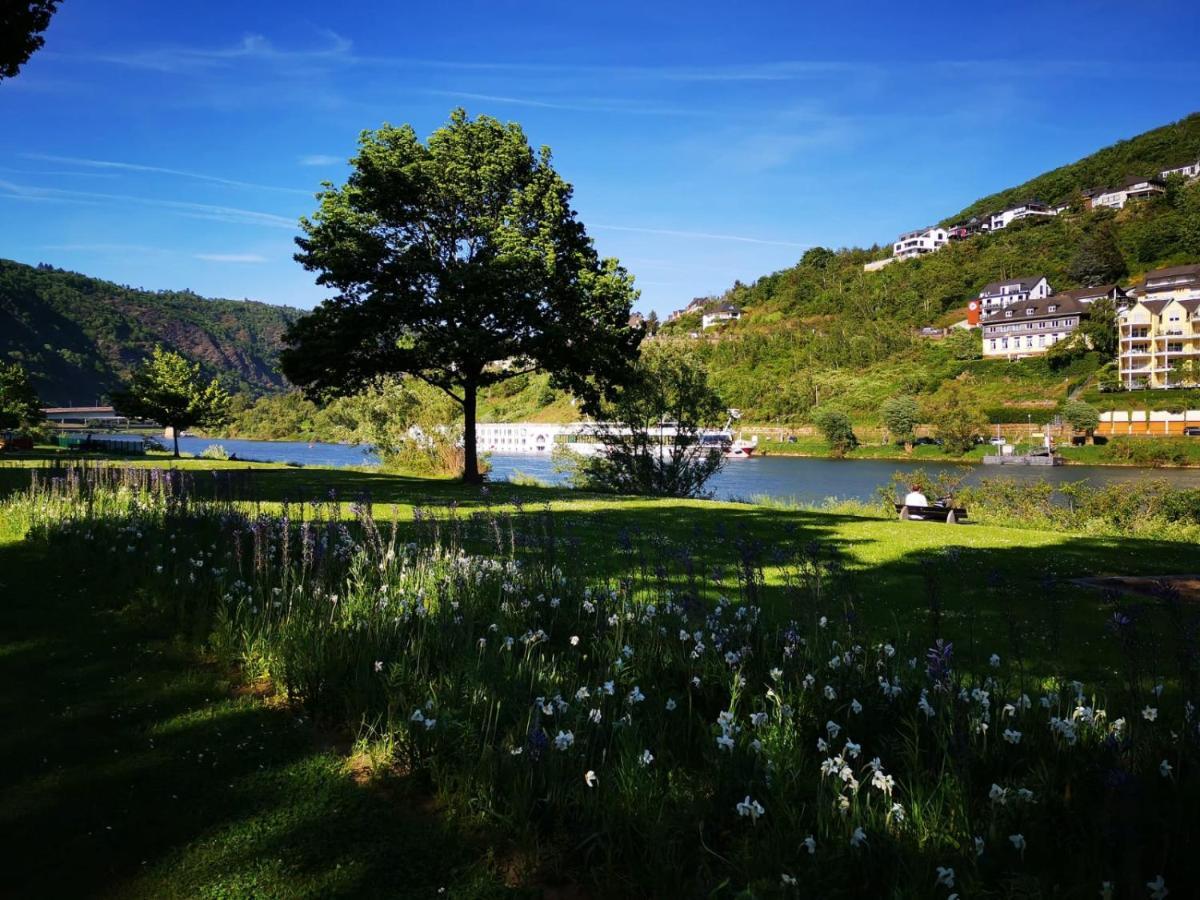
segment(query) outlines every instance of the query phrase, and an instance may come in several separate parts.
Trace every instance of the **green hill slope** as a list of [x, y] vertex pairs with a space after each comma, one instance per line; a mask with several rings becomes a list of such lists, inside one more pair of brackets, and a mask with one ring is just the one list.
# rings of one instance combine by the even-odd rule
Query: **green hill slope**
[[1186, 118], [1109, 146], [1073, 163], [1051, 170], [1024, 183], [979, 199], [958, 213], [944, 220], [945, 224], [961, 221], [974, 215], [997, 211], [1036, 198], [1051, 205], [1071, 201], [1083, 190], [1098, 187], [1115, 186], [1128, 176], [1155, 176], [1165, 169], [1193, 163], [1200, 158], [1200, 113], [1194, 113]]
[[282, 389], [285, 383], [276, 366], [283, 330], [301, 313], [296, 309], [249, 301], [211, 300], [186, 291], [150, 292], [44, 266], [35, 267], [0, 259], [0, 358], [21, 361], [32, 374], [43, 402], [89, 404], [115, 387], [128, 371], [158, 343], [200, 363], [207, 374], [223, 376], [232, 388], [254, 394]]

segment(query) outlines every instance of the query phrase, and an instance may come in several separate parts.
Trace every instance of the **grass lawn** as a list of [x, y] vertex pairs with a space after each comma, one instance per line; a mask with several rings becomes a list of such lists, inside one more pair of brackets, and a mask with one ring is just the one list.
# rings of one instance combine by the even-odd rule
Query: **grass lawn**
[[[438, 811], [424, 786], [395, 777], [382, 784], [356, 780], [346, 739], [323, 734], [285, 707], [242, 689], [235, 678], [176, 646], [165, 623], [141, 619], [86, 571], [66, 571], [8, 522], [0, 528], [0, 714], [11, 726], [0, 737], [0, 823], [9, 860], [5, 887], [19, 896], [65, 896], [95, 893], [100, 885], [115, 896], [433, 896], [444, 886], [452, 896], [477, 897], [506, 893], [500, 865], [485, 858], [475, 835]], [[788, 613], [787, 571], [770, 561], [782, 546], [819, 546], [845, 560], [856, 613], [894, 634], [924, 638], [935, 602], [962, 656], [1012, 655], [1017, 644], [1036, 672], [1102, 679], [1111, 674], [1114, 650], [1104, 628], [1108, 599], [1069, 583], [1075, 577], [1111, 574], [1171, 574], [1200, 570], [1195, 545], [972, 525], [959, 527], [887, 519], [851, 512], [780, 509], [742, 504], [594, 496], [556, 489], [493, 485], [484, 492], [448, 480], [413, 478], [370, 471], [153, 458], [117, 464], [180, 466], [202, 480], [213, 469], [249, 471], [244, 498], [267, 509], [337, 495], [347, 516], [353, 501], [370, 502], [378, 519], [409, 521], [415, 507], [455, 508], [460, 517], [485, 507], [501, 508], [515, 521], [550, 529], [596, 578], [614, 578], [637, 562], [638, 547], [670, 546], [718, 583], [733, 578], [739, 555], [764, 559], [765, 590], [784, 620]], [[0, 497], [28, 483], [28, 466], [46, 464], [36, 456], [0, 467]]]

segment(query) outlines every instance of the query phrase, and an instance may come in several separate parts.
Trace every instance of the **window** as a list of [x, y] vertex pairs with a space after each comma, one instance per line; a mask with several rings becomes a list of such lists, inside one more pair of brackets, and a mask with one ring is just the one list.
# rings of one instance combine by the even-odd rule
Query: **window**
[[1048, 311], [1049, 313], [1053, 313], [1057, 311], [1057, 305], [1053, 304], [1048, 306]]
[[1035, 308], [1033, 307], [1027, 307], [1026, 310], [1026, 315], [1033, 315], [1035, 312]]
[[1014, 312], [1010, 309], [1005, 311], [1006, 318], [1011, 318]]

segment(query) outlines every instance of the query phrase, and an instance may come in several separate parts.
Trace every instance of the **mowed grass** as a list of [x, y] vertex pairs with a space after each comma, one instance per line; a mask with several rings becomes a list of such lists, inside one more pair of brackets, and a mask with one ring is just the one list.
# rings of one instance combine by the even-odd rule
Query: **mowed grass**
[[[396, 776], [379, 783], [355, 778], [348, 736], [325, 734], [280, 702], [243, 690], [235, 673], [221, 672], [173, 641], [169, 625], [139, 618], [129, 597], [114, 596], [103, 583], [23, 540], [15, 522], [0, 524], [0, 718], [15, 725], [0, 733], [0, 832], [10, 859], [4, 893], [28, 896], [392, 896], [496, 896], [522, 892], [505, 886], [506, 863], [495, 861], [470, 826], [444, 816], [424, 785]], [[956, 527], [870, 516], [861, 510], [794, 510], [739, 504], [596, 496], [555, 489], [491, 485], [485, 492], [453, 482], [359, 471], [156, 458], [124, 464], [178, 466], [192, 471], [199, 484], [215, 470], [247, 471], [244, 500], [270, 512], [336, 496], [347, 518], [354, 502], [371, 503], [376, 519], [408, 522], [419, 507], [450, 519], [490, 507], [522, 527], [547, 531], [597, 578], [616, 578], [652, 546], [690, 565], [701, 582], [715, 569], [727, 580], [741, 558], [766, 560], [764, 594], [783, 620], [788, 614], [787, 570], [769, 561], [784, 546], [840, 557], [851, 574], [853, 613], [910, 640], [930, 634], [933, 615], [965, 658], [1020, 653], [1036, 671], [1102, 680], [1115, 669], [1115, 648], [1103, 625], [1114, 599], [1072, 585], [1073, 578], [1109, 574], [1172, 574], [1198, 570], [1195, 544], [1110, 538], [975, 525]], [[27, 485], [33, 459], [0, 466], [0, 496]]]

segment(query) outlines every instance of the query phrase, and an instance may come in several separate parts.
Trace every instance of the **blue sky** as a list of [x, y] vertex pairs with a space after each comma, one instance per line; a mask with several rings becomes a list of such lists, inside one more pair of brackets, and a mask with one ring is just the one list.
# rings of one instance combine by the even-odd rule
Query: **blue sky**
[[1180, 49], [1196, 46], [1200, 31], [1192, 3], [1055, 2], [987, 4], [762, 3], [548, 2], [370, 3], [65, 0], [47, 35], [47, 44], [16, 79], [0, 83], [0, 256], [56, 265], [147, 288], [190, 288], [204, 294], [312, 306], [323, 294], [291, 257], [296, 218], [312, 210], [321, 180], [342, 180], [359, 131], [388, 121], [432, 132], [455, 106], [522, 123], [533, 144], [552, 146], [559, 171], [576, 187], [576, 207], [603, 254], [618, 256], [637, 277], [641, 309], [665, 311], [791, 264], [809, 245], [869, 245], [950, 214], [976, 198], [1200, 108], [1200, 61]]

